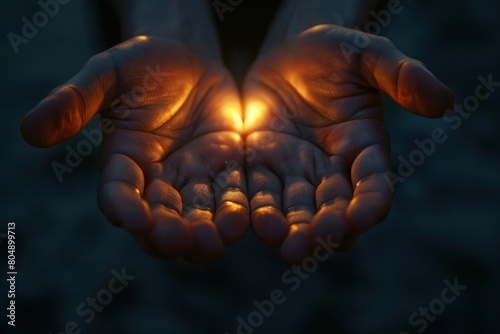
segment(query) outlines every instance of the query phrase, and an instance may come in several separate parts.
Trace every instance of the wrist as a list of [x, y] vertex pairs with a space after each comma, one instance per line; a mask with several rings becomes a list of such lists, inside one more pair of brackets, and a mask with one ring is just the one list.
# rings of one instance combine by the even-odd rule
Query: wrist
[[187, 46], [199, 53], [216, 60], [220, 60], [221, 58], [215, 27], [209, 7], [205, 0], [116, 0], [122, 23], [123, 36], [124, 40], [140, 36], [154, 36], [177, 42]]
[[360, 17], [365, 1], [361, 0], [343, 1], [345, 0], [314, 0], [310, 1], [294, 0], [286, 0], [281, 7], [263, 46], [263, 51], [284, 43], [306, 30], [319, 25], [329, 24], [350, 27], [357, 25], [360, 21]]

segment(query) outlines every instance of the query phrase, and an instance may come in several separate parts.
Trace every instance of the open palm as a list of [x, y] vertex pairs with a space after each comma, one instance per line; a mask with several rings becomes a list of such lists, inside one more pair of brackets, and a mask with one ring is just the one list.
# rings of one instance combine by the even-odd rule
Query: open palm
[[[431, 117], [441, 116], [453, 103], [452, 93], [418, 62], [403, 55], [385, 38], [369, 35], [370, 43], [363, 49], [355, 48], [357, 31], [333, 25], [322, 25], [310, 29], [274, 49], [264, 53], [252, 67], [245, 81], [244, 92], [247, 174], [252, 226], [257, 236], [271, 246], [280, 246], [282, 255], [290, 262], [299, 262], [311, 253], [320, 237], [323, 241], [347, 246], [358, 235], [385, 218], [390, 208], [392, 192], [384, 173], [390, 170], [390, 143], [383, 121], [382, 90], [405, 108], [420, 115]], [[345, 50], [358, 50], [350, 53]]]
[[26, 116], [22, 125], [22, 132], [27, 141], [34, 146], [50, 146], [73, 136], [97, 113], [101, 113], [104, 138], [101, 150], [103, 168], [98, 197], [99, 206], [110, 221], [129, 230], [146, 250], [167, 257], [182, 257], [201, 262], [214, 260], [222, 255], [225, 247], [233, 243], [244, 235], [249, 223], [246, 190], [241, 152], [243, 144], [240, 134], [242, 122], [238, 93], [228, 72], [216, 62], [196, 55], [185, 47], [162, 39], [142, 36], [132, 39], [93, 57], [78, 74], [67, 83], [55, 89]]

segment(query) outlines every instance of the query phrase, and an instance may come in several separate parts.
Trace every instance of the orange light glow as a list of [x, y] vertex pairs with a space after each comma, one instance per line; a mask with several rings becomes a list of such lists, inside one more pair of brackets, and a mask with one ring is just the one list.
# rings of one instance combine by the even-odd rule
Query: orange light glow
[[230, 120], [233, 126], [235, 131], [241, 132], [243, 128], [243, 122], [240, 104], [239, 105], [239, 101], [235, 101], [232, 99], [227, 99], [223, 104], [221, 110], [222, 110], [221, 114], [221, 118], [224, 119]]
[[255, 101], [253, 101], [247, 105], [245, 112], [244, 125], [246, 130], [248, 130], [254, 127], [262, 118], [264, 113], [265, 107], [265, 105], [261, 102]]

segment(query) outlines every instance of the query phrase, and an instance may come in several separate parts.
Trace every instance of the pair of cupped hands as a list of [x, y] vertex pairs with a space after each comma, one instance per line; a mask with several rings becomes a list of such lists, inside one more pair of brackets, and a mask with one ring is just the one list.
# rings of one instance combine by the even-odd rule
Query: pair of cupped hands
[[78, 133], [97, 113], [107, 127], [101, 147], [102, 173], [98, 193], [98, 205], [110, 222], [131, 232], [143, 249], [149, 253], [169, 258], [181, 257], [194, 262], [211, 262], [221, 257], [225, 249], [243, 237], [251, 225], [256, 236], [269, 246], [280, 247], [281, 254], [289, 262], [298, 263], [323, 242], [338, 244], [340, 249], [346, 248], [362, 233], [385, 218], [389, 210], [393, 195], [386, 173], [390, 170], [390, 142], [383, 120], [382, 91], [405, 109], [426, 117], [440, 117], [453, 103], [452, 93], [419, 62], [404, 55], [384, 37], [369, 35], [369, 45], [361, 49], [352, 47], [357, 31], [334, 25], [321, 25], [309, 29], [262, 53], [250, 68], [240, 92], [223, 63], [206, 57], [181, 44], [153, 36], [135, 37], [91, 58], [79, 73], [66, 83], [56, 88], [24, 118], [21, 128], [23, 136], [32, 146], [45, 147], [59, 143]]

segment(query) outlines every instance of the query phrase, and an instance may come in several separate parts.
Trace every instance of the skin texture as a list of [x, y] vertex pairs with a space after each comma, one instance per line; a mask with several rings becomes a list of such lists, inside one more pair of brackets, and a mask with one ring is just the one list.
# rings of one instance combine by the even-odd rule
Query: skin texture
[[98, 205], [110, 222], [129, 231], [146, 252], [166, 258], [182, 258], [199, 263], [212, 262], [221, 257], [225, 248], [244, 236], [251, 220], [254, 233], [269, 246], [280, 247], [284, 260], [298, 264], [319, 244], [318, 239], [346, 248], [362, 233], [385, 218], [388, 213], [393, 195], [384, 173], [390, 170], [389, 139], [383, 121], [382, 91], [405, 108], [425, 117], [440, 117], [453, 103], [452, 93], [419, 62], [405, 56], [383, 37], [367, 35], [369, 43], [362, 48], [356, 47], [360, 32], [334, 25], [319, 25], [265, 49], [248, 72], [242, 91], [242, 108], [239, 94], [229, 73], [216, 58], [202, 56], [200, 52], [168, 38], [138, 36], [91, 58], [76, 76], [53, 91], [24, 117], [20, 130], [28, 143], [38, 147], [52, 146], [75, 135], [97, 114], [101, 116], [104, 138], [101, 148], [102, 172], [98, 195]]
[[103, 166], [98, 195], [98, 205], [110, 222], [131, 232], [147, 252], [168, 258], [182, 257], [195, 262], [207, 262], [217, 260], [223, 253], [225, 248], [244, 236], [249, 224], [249, 219], [245, 176], [243, 172], [243, 140], [240, 134], [242, 126], [241, 108], [238, 93], [230, 75], [218, 62], [199, 56], [184, 46], [156, 37], [141, 36], [129, 40], [91, 58], [80, 72], [68, 82], [54, 90], [25, 116], [20, 129], [27, 142], [38, 147], [47, 147], [58, 143], [74, 135], [95, 115], [100, 113], [104, 135], [101, 151]]
[[345, 248], [360, 234], [384, 219], [389, 211], [393, 195], [385, 174], [390, 168], [390, 142], [383, 120], [382, 91], [409, 111], [427, 117], [440, 117], [454, 102], [449, 89], [441, 83], [419, 62], [405, 56], [385, 38], [367, 34], [370, 44], [354, 53], [346, 53], [346, 44], [355, 47], [359, 32], [334, 25], [318, 25], [261, 54], [250, 70], [244, 85], [246, 166], [252, 226], [255, 234], [268, 245], [280, 247], [282, 256], [291, 263], [300, 263], [318, 244], [318, 238], [340, 244]]

